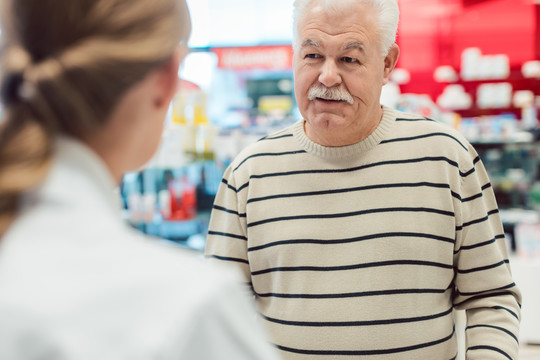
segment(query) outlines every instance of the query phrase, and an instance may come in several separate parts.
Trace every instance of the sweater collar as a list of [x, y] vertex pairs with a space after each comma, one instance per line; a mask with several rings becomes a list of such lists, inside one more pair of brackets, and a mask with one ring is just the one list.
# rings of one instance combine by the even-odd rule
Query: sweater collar
[[304, 150], [319, 157], [331, 159], [341, 159], [345, 157], [361, 155], [371, 150], [387, 137], [395, 121], [396, 115], [396, 110], [383, 105], [383, 115], [379, 124], [373, 132], [364, 139], [357, 143], [345, 146], [333, 147], [324, 146], [316, 143], [307, 137], [304, 130], [304, 120], [297, 122], [292, 128], [294, 136]]

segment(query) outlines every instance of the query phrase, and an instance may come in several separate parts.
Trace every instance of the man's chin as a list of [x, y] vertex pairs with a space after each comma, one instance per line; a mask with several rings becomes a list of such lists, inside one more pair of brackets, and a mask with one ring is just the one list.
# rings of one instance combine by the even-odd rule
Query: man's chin
[[320, 130], [321, 131], [345, 131], [350, 125], [350, 121], [342, 115], [332, 114], [317, 114], [319, 115], [307, 119], [308, 126], [313, 128], [314, 131]]

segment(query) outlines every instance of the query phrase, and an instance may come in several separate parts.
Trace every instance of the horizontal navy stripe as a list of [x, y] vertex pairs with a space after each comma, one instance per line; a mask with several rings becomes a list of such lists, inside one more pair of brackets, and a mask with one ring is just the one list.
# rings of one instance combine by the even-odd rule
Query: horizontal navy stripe
[[250, 176], [253, 178], [261, 178], [279, 176], [286, 176], [304, 174], [320, 174], [331, 173], [329, 174], [352, 172], [378, 166], [393, 165], [397, 165], [414, 163], [427, 162], [445, 162], [459, 169], [458, 163], [450, 159], [440, 156], [442, 157], [427, 157], [410, 159], [398, 160], [392, 160], [363, 165], [351, 168], [337, 169], [327, 169], [305, 170], [301, 170], [285, 172], [256, 175]]
[[474, 326], [470, 326], [466, 328], [466, 330], [478, 328], [489, 328], [498, 330], [504, 332], [509, 335], [519, 344], [519, 340], [518, 340], [517, 336], [510, 331], [504, 328], [496, 326], [488, 325], [476, 325]]
[[507, 358], [511, 360], [513, 360], [507, 353], [500, 349], [495, 347], [489, 346], [474, 346], [468, 348], [468, 351], [481, 350], [488, 350], [497, 352], [503, 355]]
[[474, 167], [470, 170], [465, 172], [462, 172], [460, 171], [461, 178], [462, 177], [464, 178], [467, 177], [472, 174], [476, 171]]
[[226, 257], [215, 255], [208, 255], [205, 257], [210, 258], [212, 258], [224, 261], [227, 261], [240, 263], [249, 264], [249, 263], [247, 260], [243, 259], [230, 257]]
[[303, 154], [308, 153], [304, 150], [295, 150], [295, 151], [276, 153], [262, 153], [254, 154], [245, 158], [242, 162], [241, 161], [233, 171], [237, 171], [240, 166], [244, 164], [247, 160], [258, 157], [271, 157], [286, 156], [290, 155]]
[[496, 239], [494, 237], [493, 239], [480, 243], [468, 246], [462, 246], [458, 251], [457, 249], [454, 253], [456, 254], [462, 251], [463, 250], [469, 250], [489, 245], [495, 243]]
[[494, 243], [499, 239], [503, 239], [505, 238], [504, 234], [502, 234], [496, 236], [492, 239], [482, 242], [476, 244], [468, 245], [464, 245], [459, 249], [454, 252], [456, 254], [463, 250], [471, 250], [480, 247], [486, 246]]
[[467, 227], [472, 225], [475, 224], [480, 223], [484, 221], [488, 220], [489, 216], [499, 213], [499, 211], [498, 209], [494, 209], [494, 210], [489, 211], [485, 217], [467, 222], [463, 224], [463, 227]]
[[272, 293], [257, 293], [256, 295], [263, 298], [272, 297], [278, 298], [317, 299], [332, 299], [351, 298], [355, 298], [377, 296], [402, 295], [403, 294], [442, 294], [452, 289], [396, 289], [394, 290], [366, 291], [364, 292], [340, 293], [330, 294], [294, 294]]
[[407, 118], [396, 118], [396, 121], [412, 122], [421, 121], [429, 121], [433, 122], [434, 120], [426, 118], [411, 118], [413, 119]]
[[[514, 317], [519, 320], [519, 316], [516, 313], [509, 309], [505, 307], [501, 306], [494, 306], [493, 309], [498, 310], [503, 310], [508, 312]], [[509, 293], [509, 295], [514, 295], [510, 293]], [[520, 306], [521, 308], [521, 305]]]
[[323, 266], [307, 266], [285, 267], [281, 267], [271, 268], [255, 271], [251, 273], [254, 276], [275, 272], [285, 272], [308, 271], [317, 271], [322, 272], [335, 271], [354, 270], [373, 267], [394, 266], [428, 266], [446, 269], [453, 269], [452, 265], [429, 261], [411, 260], [393, 260], [389, 261], [386, 261], [357, 264], [337, 266], [321, 267]]
[[463, 203], [472, 201], [478, 198], [484, 197], [482, 192], [479, 193], [466, 198], [463, 198], [458, 194], [452, 191], [452, 196], [458, 199], [459, 200]]
[[492, 187], [492, 185], [489, 181], [488, 183], [481, 187], [482, 192], [483, 191], [487, 189]]
[[468, 151], [467, 147], [462, 144], [458, 139], [451, 135], [446, 133], [438, 132], [437, 133], [433, 133], [418, 135], [419, 136], [408, 137], [398, 138], [381, 141], [380, 145], [381, 144], [383, 144], [395, 142], [406, 141], [416, 140], [430, 137], [434, 137], [441, 136], [450, 138], [459, 144], [464, 150]]
[[[454, 304], [454, 307], [459, 307], [466, 303], [471, 302], [472, 302], [486, 298], [505, 296], [510, 296], [514, 298], [515, 298], [515, 294], [509, 291], [504, 291], [506, 292], [493, 293], [489, 294], [485, 294], [477, 296], [470, 297], [470, 298], [459, 303]], [[490, 307], [491, 309], [498, 310], [503, 310], [508, 312], [514, 317], [519, 320], [519, 319], [518, 315], [511, 310], [505, 307], [499, 306], [493, 306], [495, 307]]]
[[323, 239], [295, 239], [278, 241], [248, 248], [248, 252], [260, 250], [276, 246], [299, 244], [307, 244], [328, 245], [345, 244], [383, 238], [398, 237], [426, 238], [453, 244], [455, 240], [451, 238], [444, 237], [436, 235], [419, 233], [397, 232], [391, 233], [384, 233], [372, 234], [364, 236], [342, 239], [327, 240]]
[[478, 272], [487, 270], [499, 267], [505, 265], [508, 261], [503, 260], [497, 263], [469, 269], [457, 269], [457, 272], [461, 274], [465, 274], [474, 272]]
[[501, 287], [493, 289], [486, 290], [474, 292], [462, 292], [458, 290], [458, 294], [462, 296], [474, 296], [478, 295], [487, 294], [503, 290], [506, 290], [515, 287], [516, 285], [515, 283], [511, 283], [511, 284]]
[[[444, 162], [459, 169], [459, 166], [457, 162], [445, 157], [424, 157], [422, 158], [384, 161], [350, 168], [340, 169], [327, 169], [305, 170], [296, 170], [284, 172], [271, 173], [255, 175], [251, 175], [249, 179], [260, 179], [272, 177], [277, 177], [298, 175], [321, 174], [331, 174], [353, 172], [379, 166], [409, 164], [427, 162]], [[249, 185], [249, 181], [237, 189], [237, 192], [239, 192]], [[459, 172], [461, 176], [464, 177], [468, 174], [466, 173]]]
[[464, 223], [462, 224], [464, 225], [458, 226], [456, 227], [456, 231], [461, 231], [466, 227], [480, 223], [487, 221], [488, 221], [490, 216], [499, 213], [499, 211], [498, 209], [494, 209], [494, 210], [489, 211], [485, 217], [477, 219]]
[[247, 237], [246, 237], [242, 235], [230, 234], [232, 233], [218, 232], [209, 230], [208, 233], [208, 235], [222, 236], [225, 237], [238, 239], [247, 241]]
[[431, 213], [453, 217], [454, 213], [449, 211], [443, 210], [420, 207], [419, 208], [407, 207], [394, 207], [390, 208], [386, 208], [362, 210], [358, 211], [344, 213], [326, 214], [296, 215], [270, 218], [253, 222], [247, 224], [247, 228], [274, 222], [296, 220], [322, 219], [343, 218], [377, 213], [408, 212], [420, 212]]
[[475, 168], [476, 164], [481, 161], [480, 157], [479, 156], [475, 156], [477, 157], [473, 160], [473, 168], [468, 171], [464, 172], [465, 173], [460, 172], [460, 174], [462, 177], [466, 177], [475, 172], [476, 171]]
[[273, 318], [263, 315], [262, 315], [264, 319], [270, 322], [277, 323], [282, 325], [293, 326], [318, 327], [359, 327], [366, 326], [387, 325], [427, 321], [446, 316], [452, 313], [453, 309], [451, 307], [450, 309], [437, 314], [415, 317], [391, 319], [376, 320], [356, 321], [330, 322], [320, 322], [312, 321], [314, 322], [300, 321], [291, 321]]
[[224, 207], [216, 205], [213, 205], [213, 209], [215, 210], [219, 210], [224, 212], [239, 216], [240, 217], [244, 217], [248, 216], [246, 214], [242, 214], [234, 210], [230, 210]]
[[284, 134], [286, 135], [274, 136], [275, 137], [269, 136], [265, 137], [259, 140], [259, 141], [268, 140], [275, 140], [285, 138], [292, 137], [295, 135], [291, 134]]
[[228, 183], [227, 179], [223, 178], [222, 178], [221, 182], [225, 185], [230, 189], [234, 191], [235, 192], [237, 192], [237, 189]]
[[369, 350], [312, 350], [296, 349], [279, 345], [274, 345], [279, 349], [286, 352], [296, 353], [309, 355], [332, 356], [358, 356], [381, 355], [412, 351], [437, 345], [448, 341], [454, 337], [455, 329], [450, 335], [439, 340], [405, 347], [387, 349]]
[[276, 199], [283, 198], [301, 197], [308, 196], [315, 196], [336, 194], [379, 189], [401, 188], [429, 187], [447, 189], [451, 189], [448, 184], [441, 183], [420, 182], [416, 183], [395, 183], [372, 185], [357, 187], [338, 189], [304, 192], [285, 194], [279, 194], [256, 198], [248, 199], [247, 203]]
[[483, 195], [482, 193], [478, 193], [478, 194], [473, 195], [467, 198], [461, 199], [462, 204], [463, 203], [472, 201], [479, 198], [483, 197]]

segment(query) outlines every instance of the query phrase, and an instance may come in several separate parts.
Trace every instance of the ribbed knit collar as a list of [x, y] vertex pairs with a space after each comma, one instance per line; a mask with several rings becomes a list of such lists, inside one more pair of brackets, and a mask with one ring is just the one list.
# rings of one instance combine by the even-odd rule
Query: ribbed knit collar
[[304, 130], [304, 120], [300, 121], [293, 125], [292, 130], [295, 138], [303, 149], [312, 154], [321, 157], [329, 159], [341, 159], [345, 157], [361, 155], [369, 151], [379, 144], [383, 140], [388, 137], [389, 131], [395, 122], [396, 114], [396, 110], [383, 105], [383, 116], [377, 128], [367, 137], [361, 141], [351, 145], [336, 147], [330, 147], [317, 144], [307, 137]]

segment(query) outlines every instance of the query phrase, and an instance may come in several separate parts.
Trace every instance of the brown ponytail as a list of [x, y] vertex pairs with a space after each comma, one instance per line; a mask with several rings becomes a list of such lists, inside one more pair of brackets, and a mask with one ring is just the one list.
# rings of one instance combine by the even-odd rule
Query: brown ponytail
[[2, 132], [0, 144], [0, 236], [4, 233], [12, 221], [15, 215], [20, 194], [40, 184], [47, 173], [49, 167], [51, 151], [51, 138], [45, 129], [37, 123], [29, 121], [19, 126], [11, 126], [9, 116], [3, 120], [8, 122]]
[[29, 54], [21, 48], [12, 46], [3, 49], [2, 58], [3, 75], [1, 93], [1, 100], [5, 108], [3, 117], [0, 123], [0, 237], [4, 234], [8, 227], [14, 219], [20, 194], [38, 185], [46, 175], [50, 161], [51, 149], [51, 142], [50, 135], [41, 124], [32, 120], [29, 109], [24, 103], [25, 99], [31, 95], [25, 85], [24, 72], [31, 62]]

